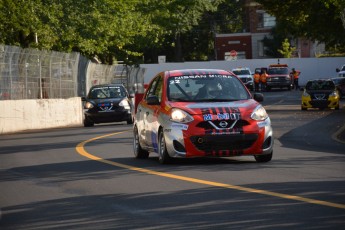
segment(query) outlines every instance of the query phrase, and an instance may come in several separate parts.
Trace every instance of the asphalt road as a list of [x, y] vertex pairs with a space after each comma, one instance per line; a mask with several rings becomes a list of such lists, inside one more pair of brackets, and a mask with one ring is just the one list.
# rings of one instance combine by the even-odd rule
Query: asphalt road
[[0, 229], [167, 229], [344, 229], [345, 219], [345, 144], [337, 138], [337, 133], [345, 124], [345, 100], [340, 111], [326, 110], [301, 111], [299, 103], [300, 91], [274, 91], [265, 93], [264, 105], [270, 115], [274, 130], [275, 142], [273, 160], [268, 163], [256, 163], [253, 157], [179, 160], [170, 165], [160, 165], [156, 156], [152, 154], [149, 159], [141, 160], [133, 158], [131, 126], [122, 123], [101, 125], [89, 128], [78, 127], [27, 132], [0, 136]]

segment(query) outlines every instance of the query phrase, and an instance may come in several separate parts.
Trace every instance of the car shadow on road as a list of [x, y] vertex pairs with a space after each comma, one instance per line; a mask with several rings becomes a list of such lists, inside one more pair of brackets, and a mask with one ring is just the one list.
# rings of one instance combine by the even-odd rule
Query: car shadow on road
[[[311, 229], [343, 229], [345, 215], [342, 209], [332, 208], [319, 205], [251, 193], [230, 189], [211, 187], [206, 187], [194, 189], [179, 189], [171, 190], [163, 188], [158, 189], [156, 185], [150, 185], [153, 189], [147, 188], [143, 189], [153, 192], [141, 192], [143, 188], [129, 194], [119, 192], [120, 190], [115, 187], [111, 190], [106, 184], [98, 183], [98, 188], [103, 189], [102, 193], [92, 194], [98, 192], [94, 188], [86, 186], [81, 191], [64, 191], [65, 197], [61, 198], [41, 199], [35, 202], [6, 206], [2, 206], [2, 218], [0, 224], [1, 230], [18, 229], [32, 230], [37, 229], [168, 229], [174, 230], [195, 229]], [[334, 187], [333, 182], [323, 182], [321, 187], [320, 182], [303, 183], [297, 183], [244, 185], [250, 187], [263, 188], [282, 193], [301, 195], [307, 195], [311, 198], [322, 198], [329, 199], [332, 194], [328, 188]], [[318, 193], [309, 193], [317, 189]], [[120, 183], [116, 186], [127, 186]], [[333, 194], [334, 199], [340, 198]]]
[[[338, 111], [334, 111], [325, 116], [318, 119], [314, 119], [298, 127], [293, 129], [279, 137], [279, 141], [280, 141], [283, 147], [294, 149], [306, 150], [316, 152], [320, 152], [340, 154], [345, 154], [345, 144], [340, 140], [333, 135], [342, 128], [345, 124], [345, 110], [340, 110]], [[317, 110], [310, 110], [301, 112], [306, 115], [313, 116], [317, 116], [320, 112]]]

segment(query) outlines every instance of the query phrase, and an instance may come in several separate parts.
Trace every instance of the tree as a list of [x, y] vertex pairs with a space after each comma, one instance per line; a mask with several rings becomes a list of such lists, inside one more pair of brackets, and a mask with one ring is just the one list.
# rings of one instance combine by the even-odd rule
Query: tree
[[278, 52], [282, 54], [284, 58], [291, 58], [294, 51], [295, 53], [296, 49], [295, 47], [291, 47], [288, 39], [286, 37], [285, 39], [282, 43], [281, 46], [283, 47], [280, 49], [278, 49]]
[[277, 21], [285, 31], [295, 37], [303, 37], [315, 41], [324, 42], [327, 47], [332, 47], [337, 46], [345, 52], [345, 29], [343, 24], [341, 18], [344, 13], [345, 5], [345, 0], [286, 0], [282, 5], [282, 1], [278, 0], [257, 0], [268, 13], [275, 16]]
[[[2, 0], [0, 3], [0, 32], [1, 30], [0, 42], [9, 45], [17, 45], [25, 48], [28, 47], [36, 47], [48, 49], [59, 39], [54, 35], [53, 29], [49, 25], [45, 24], [45, 19], [49, 17], [49, 12], [45, 9], [52, 9], [56, 6], [53, 3], [52, 6], [46, 8], [41, 1], [23, 0]], [[53, 15], [50, 19], [54, 20]], [[39, 38], [44, 37], [42, 40]]]
[[[151, 16], [151, 23], [157, 27], [163, 29], [160, 31], [164, 31], [164, 37], [161, 44], [169, 45], [165, 48], [173, 49], [174, 56], [169, 58], [173, 61], [183, 61], [183, 50], [189, 47], [182, 47], [183, 43], [181, 39], [188, 33], [192, 31], [200, 22], [203, 16], [207, 12], [212, 12], [217, 10], [217, 6], [224, 0], [211, 0], [207, 1], [203, 0], [168, 0], [164, 1], [158, 0], [150, 0], [145, 5], [146, 13]], [[164, 47], [162, 47], [164, 51]]]
[[[206, 59], [212, 51], [212, 47], [215, 31], [223, 29], [232, 30], [239, 27], [240, 23], [233, 23], [234, 19], [238, 19], [237, 10], [232, 7], [238, 3], [231, 0], [129, 0], [85, 0], [81, 1], [69, 0], [1, 0], [0, 5], [0, 42], [9, 45], [18, 45], [24, 48], [31, 47], [66, 52], [77, 51], [89, 58], [96, 57], [103, 63], [112, 63], [119, 60], [123, 60], [130, 64], [142, 62], [145, 54], [145, 59], [154, 62], [159, 54], [167, 54], [168, 60], [175, 61]], [[217, 9], [221, 13], [216, 13]], [[221, 7], [217, 8], [221, 3]]]

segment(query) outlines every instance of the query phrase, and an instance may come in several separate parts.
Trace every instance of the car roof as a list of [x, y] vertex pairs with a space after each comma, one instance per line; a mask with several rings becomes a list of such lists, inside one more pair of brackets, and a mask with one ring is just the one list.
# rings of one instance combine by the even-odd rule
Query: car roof
[[308, 82], [318, 82], [329, 81], [333, 81], [330, 79], [311, 79], [313, 80], [308, 80]]
[[286, 68], [289, 66], [286, 64], [272, 64], [268, 66], [271, 68]]
[[91, 88], [95, 88], [98, 87], [96, 88], [103, 87], [107, 87], [111, 86], [116, 87], [117, 86], [124, 87], [124, 85], [122, 84], [116, 84], [110, 83], [112, 84], [101, 84], [92, 86]]
[[237, 70], [251, 70], [247, 67], [239, 67], [232, 69], [232, 71]]
[[185, 75], [194, 75], [211, 74], [221, 74], [230, 75], [232, 74], [228, 71], [220, 69], [181, 69], [179, 70], [173, 70], [165, 71], [164, 73], [169, 77]]

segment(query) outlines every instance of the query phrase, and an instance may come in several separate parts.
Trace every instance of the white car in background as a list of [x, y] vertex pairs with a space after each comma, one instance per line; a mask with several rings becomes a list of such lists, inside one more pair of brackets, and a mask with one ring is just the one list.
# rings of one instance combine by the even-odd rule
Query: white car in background
[[254, 88], [254, 84], [253, 75], [250, 70], [250, 69], [246, 67], [242, 67], [240, 68], [236, 68], [231, 70], [235, 75], [241, 79], [241, 80], [249, 90], [253, 90]]

